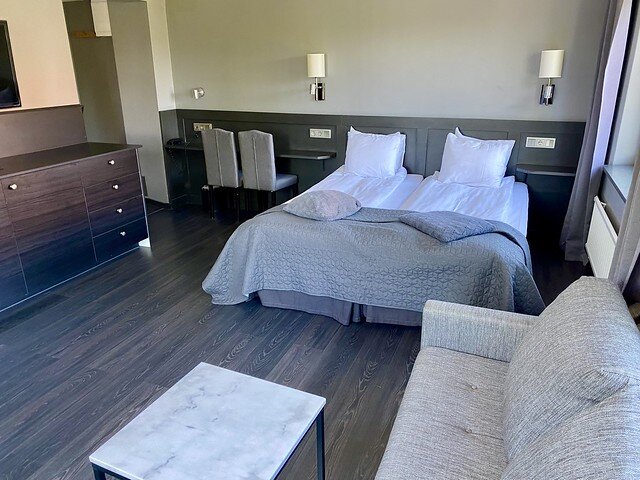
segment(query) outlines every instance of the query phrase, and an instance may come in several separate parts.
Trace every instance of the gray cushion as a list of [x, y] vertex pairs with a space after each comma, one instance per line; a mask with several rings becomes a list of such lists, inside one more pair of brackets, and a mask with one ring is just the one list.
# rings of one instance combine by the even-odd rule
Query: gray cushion
[[499, 479], [506, 466], [502, 437], [503, 389], [507, 368], [507, 363], [439, 348], [425, 347], [419, 352], [380, 466], [376, 480], [434, 480], [477, 480]]
[[317, 191], [308, 192], [295, 198], [283, 207], [284, 211], [300, 217], [323, 221], [329, 221], [341, 219], [354, 214], [361, 209], [361, 203], [355, 198], [343, 192], [331, 190], [321, 190]]
[[274, 191], [280, 190], [284, 188], [290, 187], [298, 183], [298, 176], [290, 174], [285, 174], [277, 173], [276, 176], [275, 187]]
[[624, 388], [601, 402], [588, 407], [569, 420], [545, 434], [536, 441], [529, 445], [510, 462], [503, 476], [503, 480], [597, 480], [604, 479], [613, 480], [640, 479], [640, 391], [637, 385]]
[[418, 212], [402, 215], [400, 221], [415, 228], [440, 241], [446, 243], [476, 235], [492, 232], [495, 230], [495, 226], [486, 220], [454, 212], [435, 211], [435, 212], [418, 213]]
[[608, 281], [585, 277], [570, 286], [546, 309], [525, 335], [515, 352], [510, 363], [505, 392], [505, 408], [504, 431], [507, 458], [511, 460], [520, 452], [546, 432], [566, 421], [594, 404], [604, 400], [629, 384], [640, 382], [640, 334], [629, 314], [625, 303], [618, 289]]

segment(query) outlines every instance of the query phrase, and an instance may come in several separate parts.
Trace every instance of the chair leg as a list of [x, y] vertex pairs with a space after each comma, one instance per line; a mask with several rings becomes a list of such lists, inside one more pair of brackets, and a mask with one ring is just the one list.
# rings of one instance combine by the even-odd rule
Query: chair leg
[[270, 197], [270, 204], [269, 208], [271, 208], [277, 205], [277, 192], [275, 191], [273, 192], [271, 192]]
[[214, 219], [215, 217], [215, 207], [216, 209], [215, 201], [215, 197], [214, 193], [215, 191], [215, 187], [211, 185], [207, 185], [205, 186], [207, 194], [206, 195], [208, 204], [208, 208], [210, 216], [210, 218]]
[[293, 186], [293, 195], [294, 197], [299, 195], [299, 187], [298, 183], [295, 183]]
[[240, 205], [240, 192], [238, 188], [234, 190], [234, 203], [236, 211], [236, 221], [239, 222], [240, 220], [240, 210], [241, 212]]

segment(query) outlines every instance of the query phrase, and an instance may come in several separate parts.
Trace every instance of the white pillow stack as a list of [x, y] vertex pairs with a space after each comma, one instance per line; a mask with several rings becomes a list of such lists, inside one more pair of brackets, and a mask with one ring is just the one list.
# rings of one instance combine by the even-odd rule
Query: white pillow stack
[[464, 136], [457, 127], [454, 134], [448, 133], [446, 141], [438, 180], [445, 183], [456, 183], [476, 186], [498, 188], [502, 182], [515, 142], [514, 140], [482, 140]]
[[345, 171], [364, 177], [386, 178], [393, 176], [402, 168], [405, 150], [406, 136], [400, 133], [386, 135], [362, 133], [351, 127], [348, 136], [345, 164]]

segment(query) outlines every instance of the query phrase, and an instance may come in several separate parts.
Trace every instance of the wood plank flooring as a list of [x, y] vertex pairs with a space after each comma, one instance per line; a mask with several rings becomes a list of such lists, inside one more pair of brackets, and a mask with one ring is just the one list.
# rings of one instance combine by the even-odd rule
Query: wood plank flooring
[[[92, 479], [87, 455], [197, 364], [203, 361], [327, 397], [326, 424], [327, 473], [329, 479], [371, 479], [375, 475], [419, 346], [418, 328], [360, 324], [344, 327], [329, 318], [291, 311], [265, 308], [255, 301], [237, 306], [212, 306], [199, 286], [235, 226], [214, 224], [199, 210], [158, 210], [150, 216], [153, 251], [141, 249], [0, 315], [0, 480]], [[534, 253], [541, 291], [547, 302], [583, 271], [581, 266], [563, 263], [555, 252]], [[311, 431], [278, 479], [315, 479], [315, 437]]]

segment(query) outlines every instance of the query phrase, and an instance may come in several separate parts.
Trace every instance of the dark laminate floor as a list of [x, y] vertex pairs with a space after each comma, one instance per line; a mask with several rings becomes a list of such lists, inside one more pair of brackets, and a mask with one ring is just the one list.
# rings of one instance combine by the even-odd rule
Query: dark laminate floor
[[[417, 328], [356, 324], [346, 328], [327, 318], [291, 311], [262, 308], [257, 302], [231, 307], [213, 307], [199, 285], [234, 227], [214, 224], [200, 211], [173, 212], [161, 209], [150, 217], [154, 251], [140, 250], [43, 295], [10, 312], [0, 313], [0, 479], [91, 479], [87, 456], [101, 443], [202, 360], [327, 397], [326, 426], [328, 479], [371, 479], [375, 474], [420, 342]], [[536, 272], [545, 300], [551, 299], [582, 271], [581, 266], [562, 264], [556, 253], [536, 252]], [[314, 479], [315, 440], [312, 434], [293, 457], [279, 478]]]

